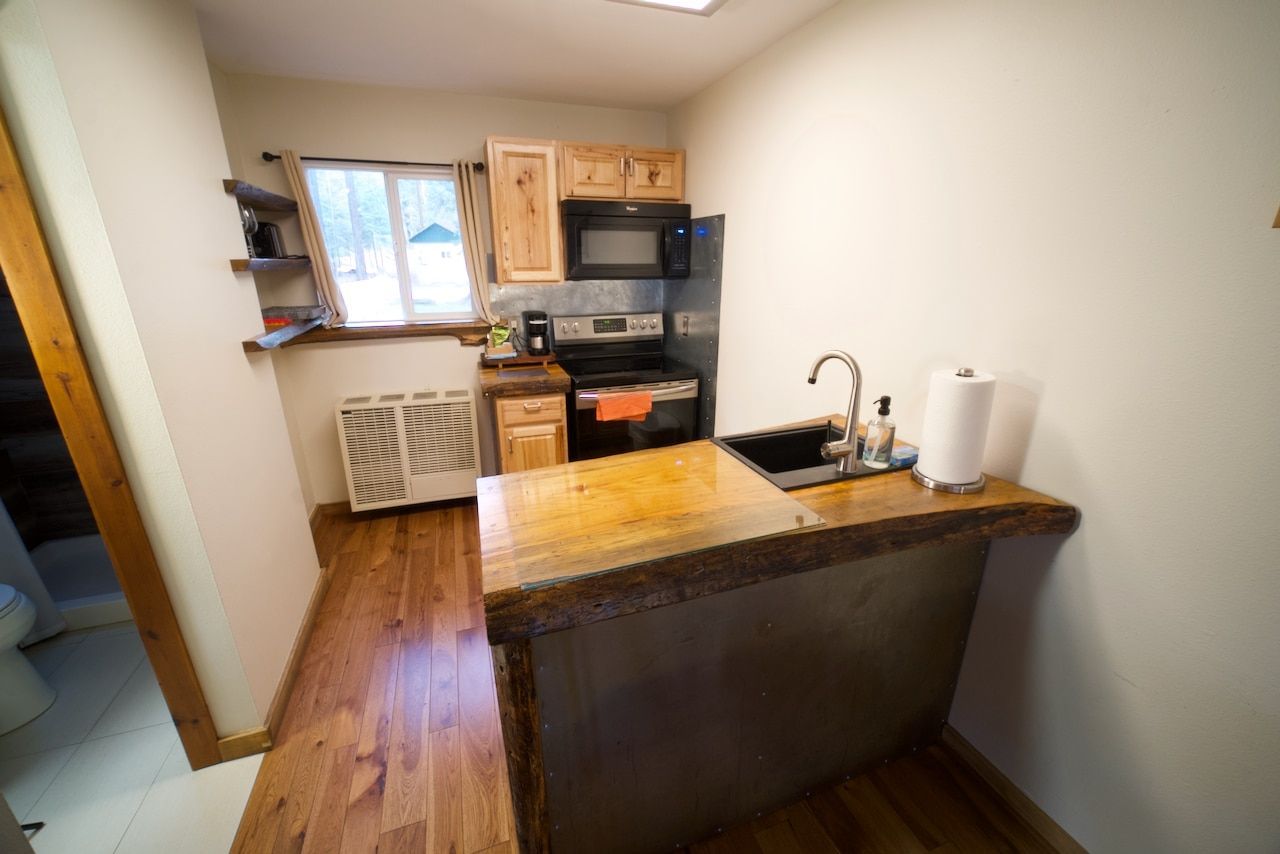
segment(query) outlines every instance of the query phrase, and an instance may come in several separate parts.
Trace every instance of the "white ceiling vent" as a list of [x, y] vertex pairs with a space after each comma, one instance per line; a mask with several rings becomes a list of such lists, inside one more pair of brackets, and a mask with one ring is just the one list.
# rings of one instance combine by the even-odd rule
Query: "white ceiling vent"
[[342, 400], [335, 409], [352, 510], [365, 510], [475, 495], [480, 470], [474, 398], [469, 390], [423, 391], [360, 395]]

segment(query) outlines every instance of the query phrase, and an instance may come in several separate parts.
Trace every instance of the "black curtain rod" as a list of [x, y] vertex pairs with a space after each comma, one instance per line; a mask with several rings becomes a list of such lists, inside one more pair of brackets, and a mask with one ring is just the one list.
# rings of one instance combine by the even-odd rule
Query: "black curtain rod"
[[[451, 167], [452, 163], [431, 163], [400, 161], [387, 161], [323, 157], [301, 156], [300, 160], [317, 160], [376, 165], [416, 166], [443, 167]], [[264, 161], [269, 163], [281, 159], [279, 155], [266, 151], [262, 151], [261, 156]], [[473, 163], [476, 172], [485, 172], [485, 164], [477, 161]]]

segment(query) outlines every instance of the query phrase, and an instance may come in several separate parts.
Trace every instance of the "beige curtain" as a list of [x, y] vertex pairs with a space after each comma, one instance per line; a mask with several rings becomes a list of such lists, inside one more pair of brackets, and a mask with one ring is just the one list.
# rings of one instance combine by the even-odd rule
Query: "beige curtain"
[[311, 267], [320, 301], [330, 311], [324, 325], [330, 327], [343, 325], [348, 317], [347, 307], [331, 269], [325, 244], [315, 207], [308, 191], [305, 175], [299, 156], [293, 150], [281, 149], [280, 155], [294, 197], [298, 203], [299, 220], [307, 252], [312, 262]]
[[460, 228], [466, 264], [470, 280], [473, 303], [480, 318], [491, 325], [497, 323], [498, 317], [491, 308], [489, 297], [489, 285], [487, 279], [486, 255], [483, 246], [474, 167], [473, 162], [459, 160], [453, 162], [453, 171], [457, 192]]

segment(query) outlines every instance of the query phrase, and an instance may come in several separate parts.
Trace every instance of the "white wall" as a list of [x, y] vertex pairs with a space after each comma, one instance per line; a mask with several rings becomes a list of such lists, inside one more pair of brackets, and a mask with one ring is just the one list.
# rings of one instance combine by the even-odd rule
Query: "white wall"
[[13, 0], [5, 5], [2, 51], [7, 73], [6, 106], [20, 143], [86, 348], [220, 734], [261, 725], [319, 572], [271, 367], [245, 359], [238, 342], [260, 325], [255, 291], [231, 273], [226, 260], [244, 252], [234, 202], [221, 191], [220, 179], [230, 174], [195, 18], [189, 5], [161, 0], [111, 0], [87, 5], [66, 0]]
[[[460, 95], [402, 88], [355, 85], [227, 73], [217, 92], [224, 128], [232, 128], [231, 158], [244, 164], [243, 180], [286, 194], [290, 193], [280, 165], [263, 163], [259, 152], [291, 148], [303, 155], [422, 162], [448, 162], [458, 158], [483, 159], [483, 140], [489, 134], [655, 145], [666, 144], [666, 119], [659, 113]], [[473, 387], [479, 403], [486, 472], [494, 471], [488, 403], [479, 397], [476, 370], [481, 349], [463, 346], [451, 337], [293, 347], [255, 357], [262, 364], [274, 361], [304, 490], [309, 504], [347, 501], [333, 409], [340, 397], [356, 393], [412, 388]], [[289, 280], [258, 276], [263, 304], [315, 298], [306, 277]], [[291, 224], [281, 219], [289, 252], [302, 245]]]
[[903, 438], [918, 437], [930, 370], [963, 363], [994, 371], [1001, 379], [985, 468], [1079, 505], [1083, 524], [1071, 537], [995, 544], [951, 717], [956, 727], [1086, 846], [1095, 851], [1262, 851], [1280, 845], [1280, 619], [1275, 532], [1280, 466], [1273, 425], [1280, 412], [1280, 231], [1270, 229], [1280, 198], [1280, 4], [1169, 2], [1034, 4], [981, 0], [965, 4], [903, 1], [843, 3], [678, 108], [670, 118], [670, 144], [689, 148], [689, 196], [697, 214], [727, 213], [718, 431], [727, 433], [843, 408], [848, 382], [835, 371], [811, 388], [803, 380], [810, 361], [827, 346], [850, 350], [864, 367], [866, 400], [891, 393]]

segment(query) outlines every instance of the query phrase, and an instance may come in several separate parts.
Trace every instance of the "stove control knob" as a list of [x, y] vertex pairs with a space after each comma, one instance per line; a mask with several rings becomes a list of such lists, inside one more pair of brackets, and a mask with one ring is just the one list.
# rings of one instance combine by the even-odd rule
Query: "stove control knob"
[[641, 329], [647, 328], [648, 323], [646, 319], [641, 319], [640, 321], [640, 325]]
[[635, 319], [634, 318], [630, 320], [630, 327], [631, 329], [635, 329], [637, 325], [637, 323]]
[[655, 317], [651, 319], [651, 326], [655, 331], [659, 326], [659, 319]]
[[568, 326], [566, 322], [562, 322], [561, 325], [561, 329], [562, 333], [568, 331]]
[[572, 326], [572, 328], [573, 332], [577, 333], [579, 330], [579, 324], [578, 322], [574, 322]]

